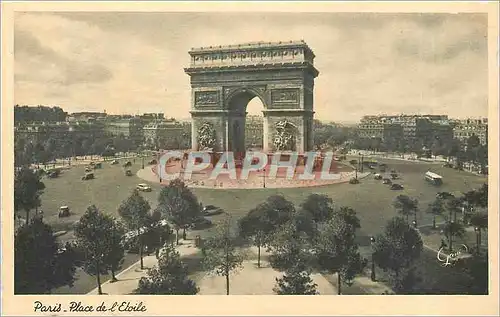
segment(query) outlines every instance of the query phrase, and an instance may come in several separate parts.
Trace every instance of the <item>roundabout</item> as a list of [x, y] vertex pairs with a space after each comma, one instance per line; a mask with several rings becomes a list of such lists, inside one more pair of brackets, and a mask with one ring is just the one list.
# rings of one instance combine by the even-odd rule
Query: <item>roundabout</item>
[[303, 176], [306, 168], [304, 165], [297, 165], [291, 174], [285, 167], [268, 164], [264, 167], [257, 170], [245, 171], [244, 167], [240, 166], [231, 171], [227, 168], [224, 172], [217, 171], [217, 167], [213, 165], [196, 172], [186, 173], [187, 160], [174, 160], [167, 163], [163, 174], [158, 172], [159, 165], [148, 166], [138, 171], [137, 176], [149, 182], [155, 183], [166, 186], [172, 178], [163, 180], [161, 175], [174, 175], [183, 180], [188, 187], [196, 188], [219, 189], [233, 189], [296, 188], [322, 186], [348, 182], [353, 178], [364, 178], [372, 173], [358, 173], [351, 167], [345, 164], [338, 162], [333, 162], [328, 172], [330, 178], [324, 177], [324, 171], [313, 170], [313, 171], [306, 180]]

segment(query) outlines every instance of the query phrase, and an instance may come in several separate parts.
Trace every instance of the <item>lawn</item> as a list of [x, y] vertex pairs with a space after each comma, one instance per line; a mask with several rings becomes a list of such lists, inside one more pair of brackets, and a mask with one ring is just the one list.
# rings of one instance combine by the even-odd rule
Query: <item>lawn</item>
[[[215, 205], [225, 210], [232, 218], [234, 224], [251, 209], [271, 195], [280, 193], [298, 206], [310, 193], [326, 194], [331, 197], [337, 205], [349, 206], [355, 209], [361, 221], [362, 228], [358, 234], [360, 245], [364, 253], [369, 247], [369, 237], [380, 233], [388, 220], [396, 214], [391, 204], [397, 195], [405, 194], [419, 199], [420, 212], [417, 219], [419, 225], [432, 224], [432, 216], [425, 212], [428, 204], [434, 199], [437, 192], [448, 191], [457, 194], [478, 187], [487, 181], [485, 178], [443, 167], [439, 164], [419, 163], [377, 159], [388, 164], [388, 171], [394, 169], [400, 173], [401, 180], [396, 181], [405, 187], [400, 191], [393, 191], [370, 176], [356, 185], [338, 184], [306, 188], [236, 190], [206, 189], [197, 188], [193, 190], [203, 205]], [[142, 166], [140, 158], [130, 167], [135, 176], [126, 176], [121, 165], [103, 164], [103, 168], [95, 171], [96, 179], [86, 181], [80, 180], [85, 171], [82, 165], [66, 171], [57, 179], [43, 179], [46, 188], [42, 198], [42, 207], [45, 220], [52, 225], [55, 231], [70, 230], [73, 223], [79, 219], [89, 205], [94, 204], [104, 212], [117, 216], [117, 209], [121, 202], [128, 197], [137, 184], [144, 182], [134, 174]], [[443, 176], [445, 184], [436, 188], [424, 181], [424, 174], [428, 169]], [[150, 203], [153, 209], [156, 205], [156, 200], [161, 184], [151, 184], [154, 191], [142, 194]], [[59, 206], [68, 205], [73, 213], [71, 217], [61, 219], [57, 217]], [[204, 236], [210, 234], [210, 230], [189, 233], [191, 237], [197, 234]], [[223, 216], [212, 216], [214, 222], [220, 220]], [[67, 233], [62, 239], [71, 239], [71, 233]]]

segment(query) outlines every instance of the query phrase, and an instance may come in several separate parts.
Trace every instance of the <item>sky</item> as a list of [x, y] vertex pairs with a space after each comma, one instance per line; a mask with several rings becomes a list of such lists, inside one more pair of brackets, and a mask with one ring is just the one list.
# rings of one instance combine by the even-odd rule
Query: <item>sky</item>
[[[328, 121], [353, 122], [368, 114], [388, 114], [411, 113], [444, 114], [458, 118], [488, 116], [487, 14], [431, 14], [349, 13], [242, 13], [186, 12], [170, 13], [58, 12], [16, 13], [14, 25], [15, 103], [31, 105], [58, 105], [68, 112], [87, 111], [105, 111], [110, 114], [137, 114], [147, 112], [163, 112], [167, 117], [190, 118], [191, 99], [189, 76], [183, 72], [190, 62], [188, 51], [193, 47], [234, 44], [249, 42], [304, 40], [316, 54], [315, 67], [321, 72], [315, 82], [314, 100], [315, 118]], [[258, 114], [263, 105], [255, 97], [248, 106], [248, 114]]]

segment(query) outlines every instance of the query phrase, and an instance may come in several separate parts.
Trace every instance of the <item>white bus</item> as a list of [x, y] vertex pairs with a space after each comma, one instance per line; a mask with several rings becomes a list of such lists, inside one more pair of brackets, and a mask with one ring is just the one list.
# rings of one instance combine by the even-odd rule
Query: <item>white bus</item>
[[429, 171], [425, 173], [425, 179], [429, 182], [435, 185], [441, 185], [442, 183], [442, 176], [439, 175], [435, 173]]

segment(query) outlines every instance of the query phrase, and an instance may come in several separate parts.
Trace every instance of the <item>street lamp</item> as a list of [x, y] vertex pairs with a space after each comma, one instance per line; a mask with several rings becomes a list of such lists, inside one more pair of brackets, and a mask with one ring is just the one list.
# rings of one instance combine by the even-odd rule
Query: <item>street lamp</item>
[[145, 167], [144, 160], [144, 156], [142, 156], [142, 169], [146, 168]]
[[476, 233], [476, 253], [479, 254], [480, 244], [480, 228], [476, 226], [475, 228], [474, 226], [474, 230]]
[[418, 221], [414, 220], [413, 219], [412, 224], [414, 227], [415, 228], [417, 228], [417, 222]]
[[371, 279], [372, 281], [376, 281], [375, 265], [374, 258], [374, 249], [375, 237], [371, 236], [370, 239], [372, 249], [371, 262]]
[[266, 188], [266, 182], [265, 184], [266, 176], [266, 169], [264, 166], [263, 171], [263, 188]]

